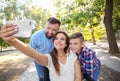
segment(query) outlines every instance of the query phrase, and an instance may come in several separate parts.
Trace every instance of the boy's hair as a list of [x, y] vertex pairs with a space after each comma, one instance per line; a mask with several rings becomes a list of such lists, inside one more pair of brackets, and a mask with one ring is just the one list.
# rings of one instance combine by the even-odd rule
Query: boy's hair
[[84, 38], [82, 34], [83, 33], [77, 32], [75, 33], [72, 34], [72, 36], [71, 34], [69, 38], [72, 39], [80, 38], [81, 42], [84, 42]]

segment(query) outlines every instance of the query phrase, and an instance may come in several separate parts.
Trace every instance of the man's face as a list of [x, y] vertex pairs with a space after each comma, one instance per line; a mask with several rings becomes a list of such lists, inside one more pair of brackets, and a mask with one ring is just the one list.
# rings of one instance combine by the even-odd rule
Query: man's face
[[48, 22], [46, 24], [45, 33], [47, 38], [49, 39], [53, 37], [59, 30], [59, 24], [58, 23], [54, 24], [52, 24]]

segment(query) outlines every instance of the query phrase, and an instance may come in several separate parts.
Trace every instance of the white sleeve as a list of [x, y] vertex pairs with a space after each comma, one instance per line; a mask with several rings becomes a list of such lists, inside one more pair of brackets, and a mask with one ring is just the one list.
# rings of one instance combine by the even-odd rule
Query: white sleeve
[[48, 65], [46, 66], [49, 70], [51, 63], [52, 65], [52, 59], [50, 55], [51, 54], [45, 54], [48, 58]]
[[77, 58], [77, 55], [73, 52], [70, 52], [70, 54], [74, 62]]
[[75, 59], [74, 60], [78, 59], [77, 58], [77, 56], [74, 52], [73, 54]]

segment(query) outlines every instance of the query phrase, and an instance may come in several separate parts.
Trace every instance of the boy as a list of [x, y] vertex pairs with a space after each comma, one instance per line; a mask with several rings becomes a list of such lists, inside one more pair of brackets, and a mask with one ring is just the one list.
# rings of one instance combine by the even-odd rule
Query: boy
[[97, 81], [98, 75], [100, 71], [101, 64], [99, 60], [96, 56], [96, 52], [92, 50], [84, 45], [84, 38], [82, 34], [83, 33], [75, 33], [71, 35], [70, 38], [70, 49], [71, 51], [76, 53], [80, 62], [81, 66], [81, 71], [84, 79], [86, 79], [88, 81]]

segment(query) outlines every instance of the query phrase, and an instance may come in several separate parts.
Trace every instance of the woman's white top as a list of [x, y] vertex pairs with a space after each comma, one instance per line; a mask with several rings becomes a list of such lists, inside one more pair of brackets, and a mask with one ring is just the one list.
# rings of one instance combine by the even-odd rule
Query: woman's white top
[[50, 55], [51, 54], [46, 54], [48, 58], [48, 64], [47, 68], [49, 69], [49, 73], [50, 79], [52, 81], [74, 81], [75, 75], [74, 77], [75, 71], [75, 61], [77, 58], [76, 54], [72, 53], [68, 53], [67, 56], [66, 62], [67, 63], [63, 64], [59, 62], [60, 66], [60, 75], [57, 74], [53, 64], [52, 59]]

